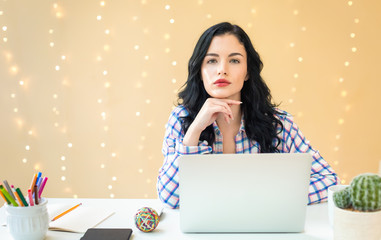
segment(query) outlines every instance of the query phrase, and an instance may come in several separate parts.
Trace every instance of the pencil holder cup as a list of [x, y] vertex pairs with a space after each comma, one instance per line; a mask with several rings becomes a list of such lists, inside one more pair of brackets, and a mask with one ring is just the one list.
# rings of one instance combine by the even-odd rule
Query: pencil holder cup
[[16, 207], [8, 205], [5, 205], [7, 224], [8, 230], [14, 240], [26, 240], [24, 239], [33, 240], [43, 240], [47, 232], [49, 225], [49, 218], [47, 210], [47, 199], [42, 198], [39, 205], [24, 207]]

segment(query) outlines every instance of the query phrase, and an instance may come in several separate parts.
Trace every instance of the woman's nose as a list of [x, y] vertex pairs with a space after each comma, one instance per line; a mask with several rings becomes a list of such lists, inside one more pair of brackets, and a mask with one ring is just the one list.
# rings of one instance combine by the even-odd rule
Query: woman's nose
[[218, 75], [227, 75], [227, 69], [226, 64], [222, 61], [221, 61], [218, 67]]

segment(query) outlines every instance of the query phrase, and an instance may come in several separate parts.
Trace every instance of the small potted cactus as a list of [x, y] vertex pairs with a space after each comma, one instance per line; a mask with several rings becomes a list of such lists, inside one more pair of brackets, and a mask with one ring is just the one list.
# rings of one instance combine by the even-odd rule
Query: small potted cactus
[[334, 240], [340, 240], [344, 239], [349, 240], [355, 239], [380, 240], [381, 238], [381, 177], [375, 174], [366, 173], [355, 177], [347, 188], [333, 193], [333, 200], [336, 206], [334, 213]]

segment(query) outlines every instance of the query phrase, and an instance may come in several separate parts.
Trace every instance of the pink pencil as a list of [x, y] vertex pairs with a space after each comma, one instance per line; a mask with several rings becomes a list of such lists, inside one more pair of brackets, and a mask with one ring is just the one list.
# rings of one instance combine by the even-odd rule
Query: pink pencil
[[48, 177], [44, 177], [44, 179], [42, 181], [41, 185], [39, 189], [39, 195], [38, 195], [40, 199], [41, 197], [41, 195], [46, 183], [48, 179]]
[[30, 189], [28, 189], [28, 193], [29, 201], [30, 206], [34, 206], [34, 203], [32, 194], [32, 190]]

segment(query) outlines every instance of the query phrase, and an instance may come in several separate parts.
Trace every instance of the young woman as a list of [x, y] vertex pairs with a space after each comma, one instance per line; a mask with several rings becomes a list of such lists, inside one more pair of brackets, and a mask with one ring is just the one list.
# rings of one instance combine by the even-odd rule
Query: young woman
[[188, 79], [179, 95], [179, 105], [173, 110], [167, 123], [162, 152], [165, 158], [163, 165], [159, 171], [157, 186], [159, 197], [163, 203], [172, 208], [179, 208], [178, 177], [178, 167], [177, 158], [181, 155], [185, 154], [258, 153], [310, 153], [313, 157], [309, 195], [309, 204], [320, 202], [326, 199], [328, 186], [337, 184], [338, 180], [337, 176], [325, 160], [310, 145], [288, 113], [279, 109], [272, 102], [271, 92], [260, 75], [263, 65], [248, 36], [239, 26], [224, 22], [213, 26], [206, 30], [200, 38], [189, 61], [188, 70]]

